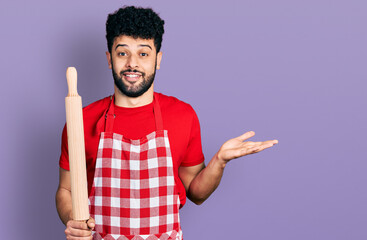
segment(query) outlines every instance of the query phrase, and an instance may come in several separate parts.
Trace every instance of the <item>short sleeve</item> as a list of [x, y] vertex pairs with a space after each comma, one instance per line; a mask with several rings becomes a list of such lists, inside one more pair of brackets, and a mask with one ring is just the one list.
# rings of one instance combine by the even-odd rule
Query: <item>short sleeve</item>
[[61, 149], [61, 153], [59, 161], [59, 166], [64, 169], [67, 170], [69, 170], [69, 160], [68, 153], [67, 136], [67, 130], [66, 125], [65, 123], [62, 133]]
[[185, 156], [180, 165], [186, 167], [193, 166], [200, 164], [204, 161], [204, 156], [202, 151], [201, 136], [200, 125], [199, 120], [194, 110], [190, 107], [192, 111], [192, 117], [191, 126], [188, 145], [186, 151]]

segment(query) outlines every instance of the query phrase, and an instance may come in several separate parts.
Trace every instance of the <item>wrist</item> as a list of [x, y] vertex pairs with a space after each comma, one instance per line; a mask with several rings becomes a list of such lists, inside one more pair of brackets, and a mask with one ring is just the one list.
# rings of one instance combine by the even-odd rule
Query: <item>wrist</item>
[[225, 161], [220, 155], [218, 151], [213, 158], [213, 163], [217, 166], [222, 169], [224, 169], [227, 163], [227, 161]]

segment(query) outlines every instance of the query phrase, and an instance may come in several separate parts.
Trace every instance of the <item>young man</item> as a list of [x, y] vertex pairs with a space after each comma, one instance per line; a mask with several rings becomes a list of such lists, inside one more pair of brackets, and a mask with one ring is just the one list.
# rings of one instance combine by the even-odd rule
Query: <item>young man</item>
[[277, 140], [258, 142], [243, 142], [253, 136], [255, 132], [249, 132], [225, 142], [205, 168], [202, 150], [199, 121], [191, 106], [175, 98], [154, 92], [154, 79], [156, 70], [160, 68], [162, 58], [161, 45], [164, 21], [150, 9], [125, 7], [109, 15], [106, 23], [108, 50], [106, 54], [109, 67], [112, 71], [114, 80], [114, 95], [98, 101], [84, 108], [83, 112], [84, 122], [87, 168], [88, 188], [91, 218], [85, 223], [72, 220], [71, 205], [70, 179], [67, 146], [67, 135], [65, 126], [62, 138], [62, 151], [60, 159], [60, 183], [56, 195], [57, 210], [62, 221], [66, 226], [65, 235], [69, 239], [183, 239], [179, 219], [179, 208], [185, 204], [186, 196], [197, 205], [203, 203], [219, 185], [226, 164], [232, 159], [261, 151], [276, 144]]

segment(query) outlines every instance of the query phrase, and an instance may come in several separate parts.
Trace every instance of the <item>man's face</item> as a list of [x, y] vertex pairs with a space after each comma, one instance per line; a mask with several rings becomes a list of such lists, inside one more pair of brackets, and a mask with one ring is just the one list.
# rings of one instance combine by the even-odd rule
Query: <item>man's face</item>
[[135, 39], [133, 37], [125, 36], [120, 36], [115, 38], [114, 43], [111, 49], [111, 53], [106, 53], [109, 66], [112, 71], [115, 84], [120, 91], [120, 92], [129, 97], [139, 97], [152, 87], [155, 75], [155, 71], [160, 68], [160, 65], [162, 54], [161, 52], [157, 53], [155, 48], [153, 39], [143, 39], [139, 38]]

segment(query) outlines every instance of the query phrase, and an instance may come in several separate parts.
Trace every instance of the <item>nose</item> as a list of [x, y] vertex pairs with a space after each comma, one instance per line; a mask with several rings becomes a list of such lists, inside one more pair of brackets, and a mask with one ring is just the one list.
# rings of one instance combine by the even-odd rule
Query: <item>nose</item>
[[126, 65], [127, 68], [131, 68], [132, 69], [138, 68], [138, 60], [136, 56], [132, 55], [131, 54], [127, 60]]

